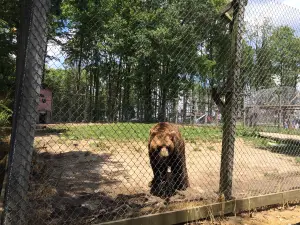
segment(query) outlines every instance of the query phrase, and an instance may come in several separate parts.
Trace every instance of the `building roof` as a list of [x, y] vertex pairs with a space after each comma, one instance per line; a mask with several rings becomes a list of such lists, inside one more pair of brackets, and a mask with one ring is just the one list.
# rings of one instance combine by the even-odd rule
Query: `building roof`
[[290, 87], [275, 87], [273, 88], [257, 90], [253, 90], [248, 93], [247, 94], [244, 100], [244, 106], [247, 107], [265, 107], [263, 108], [272, 107], [292, 107], [290, 108], [296, 107], [300, 107], [300, 93], [296, 88]]

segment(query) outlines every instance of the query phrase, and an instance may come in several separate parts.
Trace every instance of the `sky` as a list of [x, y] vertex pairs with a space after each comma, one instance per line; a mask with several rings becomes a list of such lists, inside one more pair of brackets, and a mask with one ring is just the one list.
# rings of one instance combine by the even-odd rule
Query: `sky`
[[[246, 8], [245, 15], [245, 20], [247, 21], [246, 26], [249, 30], [250, 26], [261, 25], [267, 17], [270, 22], [271, 22], [273, 26], [284, 26], [286, 25], [294, 29], [296, 36], [300, 37], [300, 0], [248, 0], [248, 4]], [[300, 90], [300, 81], [297, 86], [297, 89]]]
[[48, 59], [46, 62], [47, 66], [54, 69], [61, 69], [65, 67], [63, 66], [65, 58], [62, 50], [60, 46], [52, 42], [49, 42], [47, 48], [47, 53], [51, 58], [51, 60]]
[[296, 8], [300, 10], [300, 0], [281, 0], [281, 2], [292, 7]]
[[296, 32], [296, 34], [300, 36], [300, 0], [249, 0], [246, 9], [245, 16], [245, 20], [250, 24], [261, 24], [266, 17], [271, 20], [272, 24], [276, 26], [287, 25], [293, 28]]

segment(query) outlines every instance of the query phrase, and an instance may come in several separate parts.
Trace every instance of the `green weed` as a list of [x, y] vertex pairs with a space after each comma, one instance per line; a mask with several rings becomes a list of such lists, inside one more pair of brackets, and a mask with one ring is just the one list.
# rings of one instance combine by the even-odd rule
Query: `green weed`
[[300, 157], [295, 157], [295, 160], [298, 165], [300, 162]]

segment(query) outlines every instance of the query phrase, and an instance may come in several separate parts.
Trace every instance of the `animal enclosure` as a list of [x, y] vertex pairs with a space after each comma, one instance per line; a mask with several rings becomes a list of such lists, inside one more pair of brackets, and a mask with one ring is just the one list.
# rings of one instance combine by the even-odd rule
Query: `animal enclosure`
[[[4, 200], [3, 224], [71, 224], [136, 224], [147, 223], [176, 224], [244, 210], [296, 200], [296, 194], [300, 189], [300, 136], [298, 112], [298, 103], [300, 47], [299, 28], [300, 11], [275, 0], [260, 1], [254, 0], [217, 1], [213, 0], [166, 1], [96, 0], [71, 1], [25, 0], [18, 29], [16, 68], [15, 101], [7, 169], [2, 193]], [[167, 122], [172, 128], [152, 128], [160, 122]], [[39, 119], [41, 113], [50, 116]], [[156, 194], [164, 190], [167, 195]]]

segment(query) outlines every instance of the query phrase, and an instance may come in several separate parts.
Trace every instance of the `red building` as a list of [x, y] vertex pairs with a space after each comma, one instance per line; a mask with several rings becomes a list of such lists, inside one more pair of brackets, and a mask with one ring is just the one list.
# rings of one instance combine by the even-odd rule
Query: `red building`
[[39, 99], [38, 112], [39, 115], [37, 123], [51, 123], [52, 113], [52, 92], [51, 90], [47, 88], [44, 88], [40, 90], [40, 95]]

